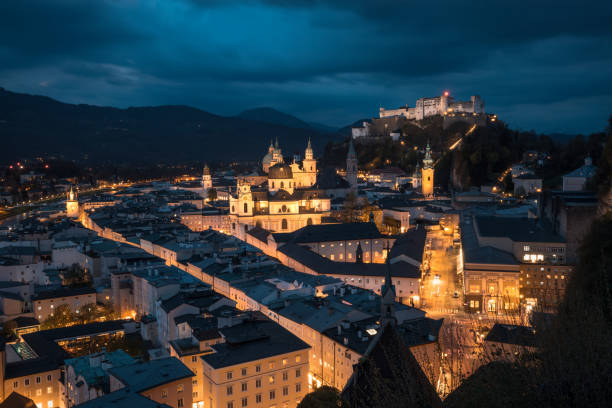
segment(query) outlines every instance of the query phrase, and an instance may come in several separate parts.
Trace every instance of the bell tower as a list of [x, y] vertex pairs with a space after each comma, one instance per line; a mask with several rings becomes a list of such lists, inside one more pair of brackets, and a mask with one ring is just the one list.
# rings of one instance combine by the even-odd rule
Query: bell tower
[[310, 187], [316, 183], [317, 163], [314, 157], [313, 151], [310, 138], [309, 137], [307, 146], [305, 150], [304, 159], [302, 162], [302, 166], [303, 170], [307, 175], [304, 181], [304, 187]]
[[423, 160], [422, 177], [421, 181], [422, 193], [424, 196], [428, 197], [433, 195], [434, 179], [434, 172], [433, 161], [431, 157], [431, 150], [428, 142], [426, 149], [425, 157]]
[[79, 218], [79, 205], [78, 201], [77, 194], [71, 186], [69, 193], [67, 194], [66, 207], [66, 211], [67, 217], [72, 218]]
[[212, 188], [212, 178], [210, 170], [207, 164], [204, 167], [203, 171], [202, 180], [202, 185], [205, 195], [206, 196], [207, 196], [207, 192]]

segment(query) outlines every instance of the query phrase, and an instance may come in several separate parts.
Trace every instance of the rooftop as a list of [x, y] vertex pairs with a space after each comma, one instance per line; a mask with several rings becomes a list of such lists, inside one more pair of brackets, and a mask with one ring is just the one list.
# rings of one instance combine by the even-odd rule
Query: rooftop
[[215, 369], [227, 367], [298, 351], [307, 350], [310, 346], [282, 327], [259, 314], [254, 314], [253, 318], [241, 324], [231, 327], [219, 329], [227, 342], [211, 346], [216, 352], [201, 357], [204, 361]]
[[109, 373], [125, 385], [135, 392], [141, 392], [167, 383], [194, 376], [194, 373], [185, 366], [181, 361], [174, 357], [170, 357], [119, 367], [115, 367], [109, 370]]

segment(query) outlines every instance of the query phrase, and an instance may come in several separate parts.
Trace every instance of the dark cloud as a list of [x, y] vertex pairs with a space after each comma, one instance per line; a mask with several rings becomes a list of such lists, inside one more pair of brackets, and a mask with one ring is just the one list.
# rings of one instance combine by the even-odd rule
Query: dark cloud
[[331, 1], [233, 0], [111, 1], [56, 0], [25, 2], [0, 2], [0, 85], [13, 90], [44, 94], [68, 101], [121, 106], [172, 103], [188, 104], [222, 114], [230, 114], [249, 107], [269, 105], [307, 119], [342, 125], [375, 114], [379, 106], [412, 105], [417, 97], [436, 95], [446, 88], [462, 99], [478, 92], [486, 101], [488, 109], [499, 113], [514, 126], [545, 131], [587, 132], [603, 128], [612, 104], [612, 2], [602, 1], [586, 5], [573, 1], [534, 1], [527, 3], [479, 1], [404, 2], [393, 0]]

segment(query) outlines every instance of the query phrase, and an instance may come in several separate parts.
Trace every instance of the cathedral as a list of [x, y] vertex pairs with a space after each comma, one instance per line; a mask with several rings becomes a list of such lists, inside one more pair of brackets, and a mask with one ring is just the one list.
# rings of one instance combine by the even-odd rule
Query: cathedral
[[257, 226], [273, 232], [292, 232], [307, 225], [320, 224], [322, 217], [330, 216], [330, 199], [323, 191], [313, 188], [317, 181], [317, 162], [314, 158], [312, 146], [309, 139], [304, 155], [304, 159], [300, 162], [294, 159], [290, 165], [285, 162], [277, 139], [276, 144], [271, 144], [262, 161], [262, 170], [267, 176], [265, 182], [254, 186], [250, 183], [239, 178], [235, 193], [230, 195], [230, 224], [233, 235], [245, 240], [246, 232], [251, 228]]

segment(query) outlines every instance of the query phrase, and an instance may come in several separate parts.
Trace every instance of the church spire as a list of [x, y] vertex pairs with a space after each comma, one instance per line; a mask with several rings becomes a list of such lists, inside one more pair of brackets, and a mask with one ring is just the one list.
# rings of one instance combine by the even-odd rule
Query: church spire
[[309, 136], [308, 141], [308, 143], [306, 148], [304, 157], [308, 160], [312, 160], [313, 158], [313, 152], [311, 144], [311, 140]]
[[353, 139], [351, 136], [349, 144], [349, 149], [347, 157], [347, 159], [355, 159], [356, 157], [356, 155], [353, 143]]
[[395, 316], [395, 304], [396, 292], [392, 280], [390, 258], [389, 254], [390, 250], [388, 241], [386, 250], [387, 252], [385, 282], [381, 289], [381, 326], [384, 326], [388, 322], [394, 325], [398, 322]]
[[433, 160], [431, 156], [431, 150], [430, 145], [428, 140], [428, 142], [426, 148], [425, 156], [423, 160], [423, 168], [425, 169], [429, 169], [433, 168]]

